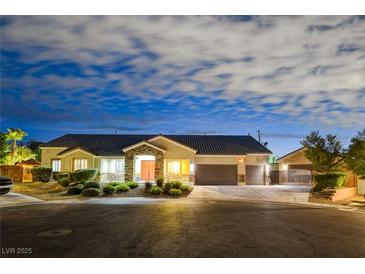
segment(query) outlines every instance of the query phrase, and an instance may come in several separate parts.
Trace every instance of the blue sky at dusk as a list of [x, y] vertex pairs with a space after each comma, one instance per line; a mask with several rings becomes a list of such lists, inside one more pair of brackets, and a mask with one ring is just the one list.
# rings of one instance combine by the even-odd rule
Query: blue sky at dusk
[[29, 133], [28, 138], [46, 141], [67, 133], [128, 133], [132, 134], [155, 133], [184, 134], [250, 134], [255, 136], [258, 129], [262, 131], [264, 140], [269, 142], [269, 147], [276, 155], [282, 155], [300, 146], [299, 141], [312, 130], [320, 130], [322, 134], [334, 133], [346, 144], [356, 132], [365, 128], [365, 16], [164, 16], [14, 16], [1, 18], [1, 131], [14, 127], [22, 128]]

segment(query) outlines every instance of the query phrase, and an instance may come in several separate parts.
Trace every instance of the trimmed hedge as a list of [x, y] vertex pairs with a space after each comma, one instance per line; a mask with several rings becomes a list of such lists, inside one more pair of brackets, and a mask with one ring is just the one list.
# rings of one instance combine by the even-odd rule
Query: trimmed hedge
[[164, 179], [165, 178], [160, 177], [156, 179], [156, 183], [158, 187], [162, 188], [163, 187]]
[[70, 186], [68, 185], [72, 182], [71, 181], [69, 177], [58, 177], [57, 182], [59, 184], [64, 187]]
[[72, 195], [77, 195], [81, 194], [81, 191], [82, 193], [84, 187], [82, 186], [84, 185], [78, 184], [80, 185], [70, 187], [68, 191], [67, 190], [67, 194]]
[[122, 184], [115, 186], [115, 189], [117, 193], [120, 192], [125, 192], [129, 191], [130, 188], [129, 188], [127, 184]]
[[134, 189], [138, 187], [138, 183], [133, 181], [130, 181], [125, 183], [129, 188]]
[[81, 193], [81, 196], [88, 197], [95, 197], [99, 196], [100, 192], [101, 191], [97, 188], [86, 188], [88, 189], [84, 189]]
[[174, 196], [181, 196], [182, 192], [180, 189], [172, 188], [171, 190], [170, 188], [169, 195]]
[[162, 191], [160, 187], [156, 186], [154, 186], [150, 189], [150, 193], [154, 195], [160, 195]]
[[338, 188], [342, 187], [346, 179], [346, 173], [342, 173], [338, 172], [339, 173], [319, 174], [314, 175], [317, 184], [315, 188], [316, 190], [320, 190], [328, 187], [333, 188]]
[[97, 182], [93, 181], [89, 181], [84, 183], [84, 188], [87, 189], [91, 188], [95, 188], [99, 189], [100, 188], [100, 184]]
[[82, 182], [89, 181], [93, 181], [95, 178], [97, 174], [98, 169], [79, 169], [81, 170], [76, 170], [73, 175], [76, 181]]
[[114, 186], [111, 184], [107, 184], [103, 189], [103, 193], [106, 194], [112, 194], [116, 192], [115, 186]]
[[44, 167], [33, 167], [31, 170], [32, 178], [33, 176], [33, 181], [48, 182], [50, 181], [52, 174], [52, 168]]

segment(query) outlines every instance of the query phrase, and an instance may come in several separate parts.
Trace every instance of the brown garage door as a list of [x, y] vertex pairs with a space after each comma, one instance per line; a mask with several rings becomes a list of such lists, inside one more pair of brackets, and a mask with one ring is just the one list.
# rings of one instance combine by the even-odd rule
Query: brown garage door
[[265, 170], [264, 165], [246, 165], [245, 170], [245, 180], [247, 185], [264, 185], [264, 174]]
[[200, 185], [237, 185], [237, 165], [196, 165], [196, 180], [195, 184]]

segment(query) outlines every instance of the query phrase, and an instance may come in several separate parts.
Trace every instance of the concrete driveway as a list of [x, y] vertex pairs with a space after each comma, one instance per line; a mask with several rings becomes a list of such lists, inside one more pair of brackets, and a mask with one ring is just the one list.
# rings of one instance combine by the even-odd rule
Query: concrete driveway
[[308, 186], [296, 185], [280, 185], [262, 186], [246, 185], [244, 186], [195, 186], [193, 192], [187, 197], [190, 199], [211, 199], [226, 200], [237, 199], [242, 200], [269, 201], [277, 202], [298, 203], [305, 204], [303, 203], [308, 203], [309, 195], [312, 188]]

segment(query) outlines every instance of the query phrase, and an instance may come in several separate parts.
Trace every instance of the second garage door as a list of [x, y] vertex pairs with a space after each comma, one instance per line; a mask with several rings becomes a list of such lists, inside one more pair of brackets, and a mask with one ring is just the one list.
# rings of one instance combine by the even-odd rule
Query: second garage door
[[205, 165], [197, 164], [196, 167], [196, 177], [195, 184], [200, 185], [237, 185], [237, 165]]
[[263, 185], [265, 184], [264, 179], [265, 173], [265, 169], [264, 165], [246, 165], [245, 170], [246, 184], [249, 185]]

